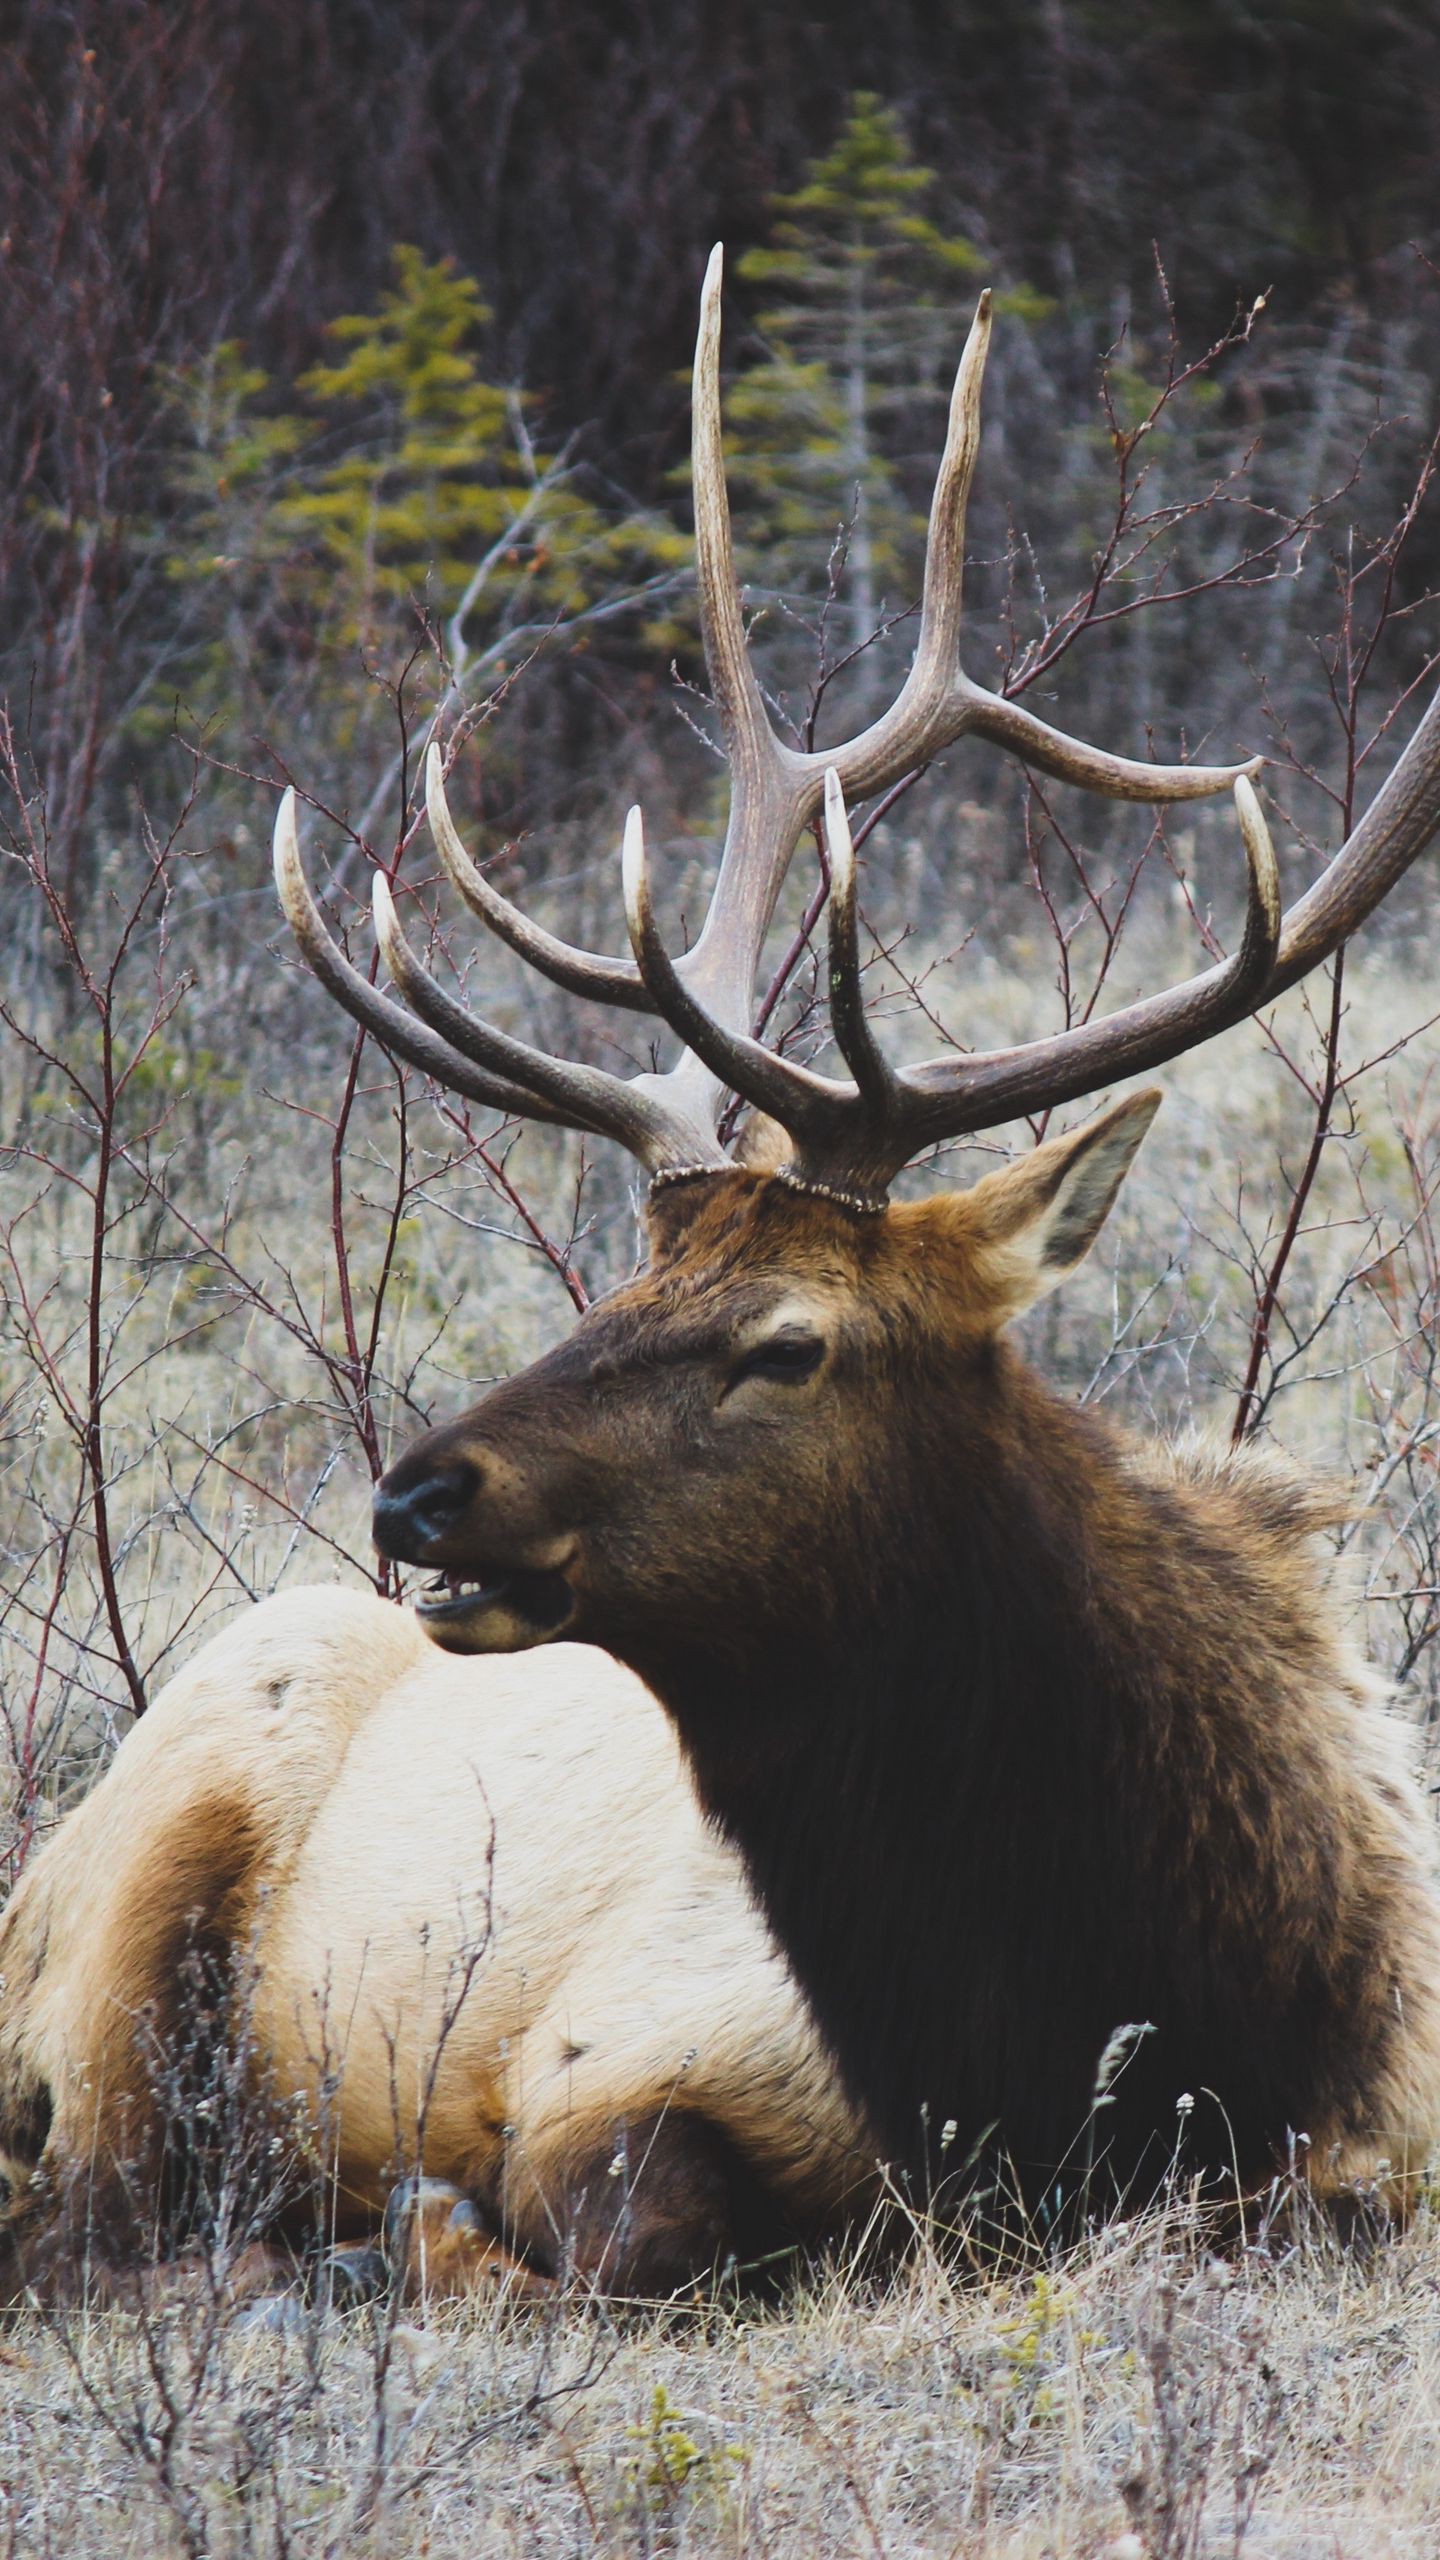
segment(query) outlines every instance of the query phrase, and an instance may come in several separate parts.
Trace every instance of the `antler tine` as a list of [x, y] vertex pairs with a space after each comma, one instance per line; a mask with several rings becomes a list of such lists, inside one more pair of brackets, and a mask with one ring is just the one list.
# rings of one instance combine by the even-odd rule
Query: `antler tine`
[[673, 1160], [691, 1160], [698, 1138], [688, 1130], [678, 1146], [672, 1118], [654, 1098], [632, 1083], [584, 1065], [562, 1062], [483, 1021], [441, 987], [412, 951], [401, 928], [388, 880], [378, 871], [373, 880], [374, 927], [386, 966], [409, 1007], [456, 1051], [488, 1072], [498, 1072], [546, 1103], [563, 1125], [617, 1138], [653, 1170]]
[[734, 1090], [753, 1107], [768, 1113], [793, 1133], [818, 1138], [821, 1127], [835, 1125], [826, 1113], [846, 1104], [846, 1087], [836, 1086], [717, 1021], [687, 987], [660, 936], [653, 909], [641, 811], [633, 806], [627, 817], [623, 843], [622, 866], [627, 923], [638, 966], [656, 1006], [690, 1052], [720, 1085]]
[[981, 447], [983, 382], [991, 344], [993, 297], [988, 287], [979, 297], [952, 388], [945, 444], [937, 474], [928, 524], [919, 637], [908, 683], [895, 708], [903, 707], [906, 692], [923, 699], [948, 694], [957, 667], [963, 611], [964, 546], [969, 499]]
[[966, 698], [967, 710], [955, 733], [969, 731], [1012, 753], [1029, 766], [1063, 782], [1111, 798], [1162, 806], [1220, 795], [1241, 778], [1257, 779], [1265, 767], [1263, 755], [1225, 766], [1149, 764], [1116, 755], [1050, 727], [1018, 703], [993, 695], [961, 674], [957, 686]]
[[[719, 1026], [734, 1033], [748, 1032], [756, 970], [775, 902], [812, 804], [806, 793], [806, 759], [783, 744], [772, 727], [748, 653], [725, 475], [719, 381], [723, 249], [717, 244], [710, 257], [703, 286], [692, 382], [692, 480], [699, 607], [707, 664], [730, 767], [730, 802], [724, 847], [704, 924], [694, 946], [674, 967], [686, 988]], [[705, 1069], [684, 1058], [672, 1073], [706, 1107], [719, 1104]]]
[[1247, 911], [1245, 927], [1235, 964], [1229, 998], [1237, 1007], [1257, 1000], [1273, 969], [1279, 945], [1283, 916], [1280, 875], [1273, 845], [1257, 796], [1248, 777], [1240, 776], [1234, 787], [1234, 800], [1247, 862]]
[[585, 1067], [564, 1065], [481, 1022], [442, 990], [413, 955], [400, 928], [387, 880], [377, 872], [374, 889], [376, 927], [385, 961], [412, 1011], [392, 1003], [355, 968], [330, 934], [308, 885], [299, 851], [294, 792], [288, 789], [281, 801], [274, 832], [274, 871], [282, 905], [306, 962], [342, 1007], [385, 1047], [453, 1091], [502, 1113], [620, 1140], [653, 1173], [675, 1166], [728, 1161], [708, 1128], [695, 1126], [646, 1080], [625, 1081]]
[[[1127, 1054], [1126, 1038], [1144, 1031], [1145, 1005], [1015, 1051], [894, 1071], [875, 1042], [864, 1011], [859, 969], [854, 856], [838, 776], [832, 768], [826, 783], [826, 834], [831, 863], [830, 964], [832, 1027], [855, 1081], [853, 1087], [828, 1087], [825, 1110], [803, 1131], [791, 1117], [800, 1169], [809, 1176], [884, 1184], [923, 1147], [1160, 1062], [1152, 1056]], [[1247, 864], [1247, 916], [1241, 943], [1232, 959], [1171, 995], [1190, 998], [1181, 1046], [1188, 1046], [1251, 1011], [1274, 972], [1282, 919], [1279, 877], [1274, 850], [1253, 788], [1242, 774], [1233, 789]]]
[[702, 631], [711, 685], [741, 797], [750, 764], [762, 775], [787, 753], [773, 731], [748, 652], [739, 583], [736, 571], [724, 459], [719, 377], [724, 246], [714, 245], [703, 284], [692, 379], [692, 491], [695, 520], [697, 581]]
[[274, 872], [281, 904], [302, 953], [313, 973], [348, 1013], [389, 1050], [462, 1095], [489, 1108], [553, 1122], [560, 1116], [522, 1087], [481, 1071], [403, 1009], [390, 1002], [354, 967], [329, 932], [308, 885], [299, 853], [293, 789], [287, 789], [279, 805], [273, 837]]
[[1244, 835], [1250, 866], [1250, 922], [1236, 959], [1073, 1031], [967, 1062], [965, 1066], [901, 1070], [906, 1091], [936, 1099], [917, 1119], [918, 1143], [994, 1126], [1020, 1112], [1078, 1098], [1126, 1075], [1145, 1075], [1286, 993], [1349, 938], [1426, 848], [1440, 823], [1440, 698], [1438, 693], [1395, 769], [1313, 887], [1281, 918], [1278, 934], [1257, 916], [1261, 906], [1280, 906], [1264, 824], [1260, 879], [1255, 839]]
[[991, 337], [992, 297], [987, 289], [979, 299], [953, 386], [946, 441], [935, 484], [928, 529], [920, 633], [910, 671], [893, 705], [847, 745], [805, 758], [811, 792], [818, 801], [824, 766], [834, 763], [849, 802], [874, 795], [972, 730], [1054, 777], [1101, 794], [1155, 803], [1211, 796], [1231, 786], [1239, 773], [1256, 773], [1262, 760], [1222, 767], [1149, 764], [1114, 755], [1063, 733], [971, 680], [960, 666], [965, 528], [969, 497], [980, 448], [982, 386]]
[[901, 1093], [894, 1073], [874, 1039], [865, 1009], [860, 972], [856, 864], [842, 786], [837, 771], [831, 766], [825, 777], [824, 829], [830, 872], [828, 909], [830, 1013], [836, 1043], [855, 1080], [858, 1101], [866, 1119], [884, 1129], [894, 1120]]
[[[1237, 780], [1235, 797], [1248, 868], [1248, 918], [1239, 948], [1229, 960], [1175, 987], [1045, 1040], [989, 1055], [904, 1068], [899, 1072], [905, 1134], [889, 1153], [890, 1174], [923, 1146], [1086, 1095], [1109, 1083], [1154, 1070], [1270, 1003], [1337, 948], [1374, 908], [1440, 827], [1440, 701], [1438, 696], [1381, 793], [1313, 888], [1283, 916], [1274, 846], [1247, 779]], [[855, 1161], [870, 1162], [868, 1131], [851, 1127]]]
[[438, 744], [432, 740], [426, 758], [426, 800], [430, 827], [443, 865], [454, 887], [470, 910], [529, 965], [571, 993], [642, 1012], [651, 1013], [654, 1008], [637, 971], [629, 961], [590, 953], [567, 944], [530, 920], [486, 880], [464, 846], [450, 812], [444, 784], [444, 763]]

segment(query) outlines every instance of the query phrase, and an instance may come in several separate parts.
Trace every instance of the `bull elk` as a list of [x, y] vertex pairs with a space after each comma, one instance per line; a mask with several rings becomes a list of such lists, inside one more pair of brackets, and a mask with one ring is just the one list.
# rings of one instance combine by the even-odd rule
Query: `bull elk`
[[[296, 2245], [318, 2222], [347, 2245], [330, 2265], [335, 2287], [376, 2279], [366, 2244], [401, 2179], [391, 2256], [437, 2291], [502, 2277], [525, 2285], [568, 2264], [609, 2291], [665, 2291], [723, 2259], [814, 2236], [865, 2207], [874, 2163], [728, 1850], [702, 1821], [671, 1730], [634, 1677], [602, 1656], [565, 1645], [536, 1663], [446, 1663], [406, 1614], [363, 1593], [290, 1590], [230, 1624], [175, 1679], [28, 1867], [0, 1923], [0, 2267], [5, 2289], [65, 2290], [80, 2273], [129, 2269], [163, 2227], [179, 2242], [214, 2201], [191, 2142], [217, 2098], [206, 2011], [232, 1999], [244, 2070], [234, 2095], [235, 2180], [270, 2109], [280, 2153], [260, 2152], [280, 2211], [256, 2223]], [[250, 2253], [246, 2281], [273, 2284], [284, 2259]], [[407, 2178], [423, 2163], [418, 2212]]]
[[[843, 746], [800, 753], [773, 732], [747, 653], [721, 460], [718, 252], [706, 281], [694, 376], [694, 492], [704, 644], [733, 780], [727, 834], [703, 933], [678, 961], [657, 932], [639, 813], [626, 824], [623, 869], [631, 959], [589, 955], [529, 923], [479, 874], [454, 829], [432, 748], [428, 814], [445, 871], [482, 922], [559, 986], [656, 1019], [684, 1044], [676, 1065], [626, 1079], [558, 1060], [476, 1017], [427, 973], [376, 876], [375, 928], [399, 1003], [361, 977], [331, 938], [305, 882], [288, 793], [275, 830], [279, 894], [309, 965], [367, 1031], [442, 1084], [500, 1111], [620, 1140], [648, 1173], [649, 1268], [582, 1318], [571, 1339], [404, 1453], [378, 1486], [373, 1527], [381, 1553], [434, 1573], [416, 1612], [439, 1647], [474, 1654], [582, 1637], [635, 1668], [670, 1712], [708, 1810], [737, 1849], [848, 2086], [896, 2160], [918, 2166], [947, 2127], [962, 2158], [993, 2136], [1030, 2204], [1072, 2185], [1083, 2152], [1092, 2200], [1144, 2192], [1170, 2163], [1251, 2193], [1298, 2153], [1319, 2193], [1371, 2179], [1400, 2204], [1440, 2133], [1440, 1914], [1428, 1827], [1399, 1735], [1346, 1632], [1318, 1553], [1327, 1504], [1272, 1458], [1142, 1448], [1046, 1389], [1005, 1339], [1006, 1325], [1085, 1256], [1161, 1098], [1143, 1089], [963, 1192], [891, 1204], [889, 1185], [920, 1150], [1152, 1070], [1266, 1005], [1339, 946], [1421, 851], [1440, 817], [1440, 702], [1325, 873], [1287, 913], [1252, 778], [1257, 768], [1140, 765], [1069, 738], [973, 682], [959, 666], [963, 542], [990, 317], [982, 299], [959, 367], [930, 521], [917, 649], [893, 706]], [[1245, 930], [1234, 955], [1187, 982], [1025, 1047], [892, 1067], [863, 1009], [848, 805], [882, 793], [970, 731], [1069, 785], [1154, 803], [1233, 791], [1249, 881]], [[829, 856], [828, 995], [843, 1078], [772, 1053], [749, 1030], [760, 946], [800, 833], [822, 812]], [[1126, 2028], [1129, 2055], [1082, 2144], [1101, 2057]], [[718, 1138], [727, 1094], [756, 1115], [733, 1154]]]

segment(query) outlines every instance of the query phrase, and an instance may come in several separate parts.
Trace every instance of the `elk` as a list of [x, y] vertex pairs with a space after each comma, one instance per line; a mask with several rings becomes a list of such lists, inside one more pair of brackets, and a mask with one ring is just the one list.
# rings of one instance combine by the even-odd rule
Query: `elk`
[[[495, 2280], [532, 2287], [565, 2267], [614, 2292], [664, 2292], [722, 2261], [839, 2227], [874, 2193], [874, 2159], [727, 1849], [702, 1821], [668, 1722], [632, 1675], [602, 1655], [567, 1644], [535, 1663], [446, 1661], [406, 1613], [361, 1591], [296, 1589], [249, 1610], [204, 1647], [126, 1737], [105, 1775], [32, 1859], [0, 1923], [0, 2134], [6, 2286], [61, 2290], [95, 2272], [127, 2281], [166, 2220], [176, 2243], [204, 2217], [191, 2138], [217, 2100], [208, 2010], [239, 1992], [242, 2078], [225, 2132], [240, 2148], [273, 2122], [281, 2148], [274, 2232], [297, 2246], [318, 2225], [341, 2240], [325, 2280], [353, 2292], [383, 2273], [365, 2239], [385, 2215], [393, 2272], [435, 2292]], [[285, 2260], [249, 2252], [244, 2283], [272, 2287]]]
[[[1271, 1456], [1144, 1447], [1048, 1390], [1006, 1339], [1006, 1326], [1090, 1249], [1160, 1100], [1146, 1087], [964, 1191], [892, 1203], [892, 1182], [922, 1150], [1142, 1075], [1253, 1014], [1338, 948], [1419, 853], [1440, 819], [1440, 702], [1325, 873], [1287, 913], [1250, 763], [1225, 767], [1141, 765], [1070, 738], [974, 683], [960, 668], [961, 573], [990, 311], [983, 297], [959, 367], [932, 508], [914, 662], [892, 706], [844, 745], [801, 753], [774, 731], [748, 658], [720, 454], [718, 251], [706, 279], [694, 375], [694, 494], [703, 640], [732, 775], [728, 828], [703, 932], [678, 961], [658, 933], [639, 813], [626, 822], [623, 867], [630, 959], [585, 953], [525, 920], [475, 868], [449, 816], [438, 749], [429, 755], [428, 816], [445, 871], [480, 921], [561, 987], [650, 1017], [683, 1044], [673, 1067], [626, 1078], [558, 1060], [476, 1016], [421, 965], [378, 874], [374, 922], [395, 997], [363, 978], [330, 935], [301, 869], [292, 794], [281, 803], [274, 850], [281, 900], [307, 962], [345, 1008], [398, 1057], [494, 1109], [620, 1141], [648, 1175], [649, 1267], [582, 1318], [570, 1339], [406, 1450], [377, 1487], [373, 1532], [383, 1555], [431, 1571], [415, 1613], [437, 1646], [471, 1655], [583, 1638], [635, 1669], [671, 1715], [706, 1809], [738, 1851], [850, 2093], [899, 2165], [932, 2173], [942, 2134], [957, 2160], [1004, 2160], [1026, 2207], [1143, 2197], [1172, 2166], [1244, 2200], [1295, 2162], [1322, 2197], [1371, 2186], [1401, 2210], [1440, 2132], [1440, 1909], [1429, 1828], [1400, 1735], [1329, 1591], [1320, 1540], [1333, 1506]], [[1159, 804], [1232, 791], [1247, 868], [1247, 920], [1234, 955], [1181, 984], [1027, 1046], [894, 1067], [862, 1002], [849, 807], [883, 793], [971, 731], [1068, 785]], [[750, 1031], [760, 947], [801, 830], [822, 816], [829, 857], [828, 990], [839, 1077], [769, 1051]], [[733, 1150], [718, 1135], [729, 1095], [755, 1115]]]

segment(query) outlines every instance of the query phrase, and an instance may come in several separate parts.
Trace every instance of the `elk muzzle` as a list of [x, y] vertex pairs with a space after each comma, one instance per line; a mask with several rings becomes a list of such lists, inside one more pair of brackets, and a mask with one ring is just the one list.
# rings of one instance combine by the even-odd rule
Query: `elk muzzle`
[[559, 1635], [574, 1615], [576, 1601], [565, 1571], [575, 1555], [576, 1539], [547, 1532], [534, 1518], [523, 1481], [509, 1463], [486, 1451], [451, 1456], [434, 1450], [432, 1436], [400, 1459], [375, 1488], [372, 1533], [378, 1553], [392, 1561], [435, 1569], [435, 1577], [415, 1598], [416, 1615], [429, 1637], [445, 1650], [468, 1653], [521, 1651]]

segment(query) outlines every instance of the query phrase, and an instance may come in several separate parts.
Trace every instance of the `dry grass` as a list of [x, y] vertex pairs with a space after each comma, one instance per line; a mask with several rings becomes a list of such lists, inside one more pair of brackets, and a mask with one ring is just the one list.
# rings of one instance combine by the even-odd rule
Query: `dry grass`
[[1210, 2258], [1184, 2208], [1104, 2232], [1070, 2260], [1010, 2276], [981, 2273], [928, 2243], [885, 2282], [842, 2267], [809, 2273], [789, 2301], [769, 2309], [723, 2299], [647, 2313], [562, 2301], [549, 2310], [446, 2305], [387, 2329], [369, 2313], [300, 2315], [279, 2335], [193, 2299], [148, 2318], [112, 2310], [60, 2322], [25, 2314], [0, 2346], [0, 2460], [12, 2551], [136, 2556], [161, 2552], [428, 2555], [694, 2553], [1000, 2560], [1284, 2555], [1284, 2560], [1378, 2560], [1432, 2551], [1440, 2493], [1440, 2235], [1428, 2221], [1366, 2255], [1343, 2255], [1321, 2238], [1271, 2254]]

